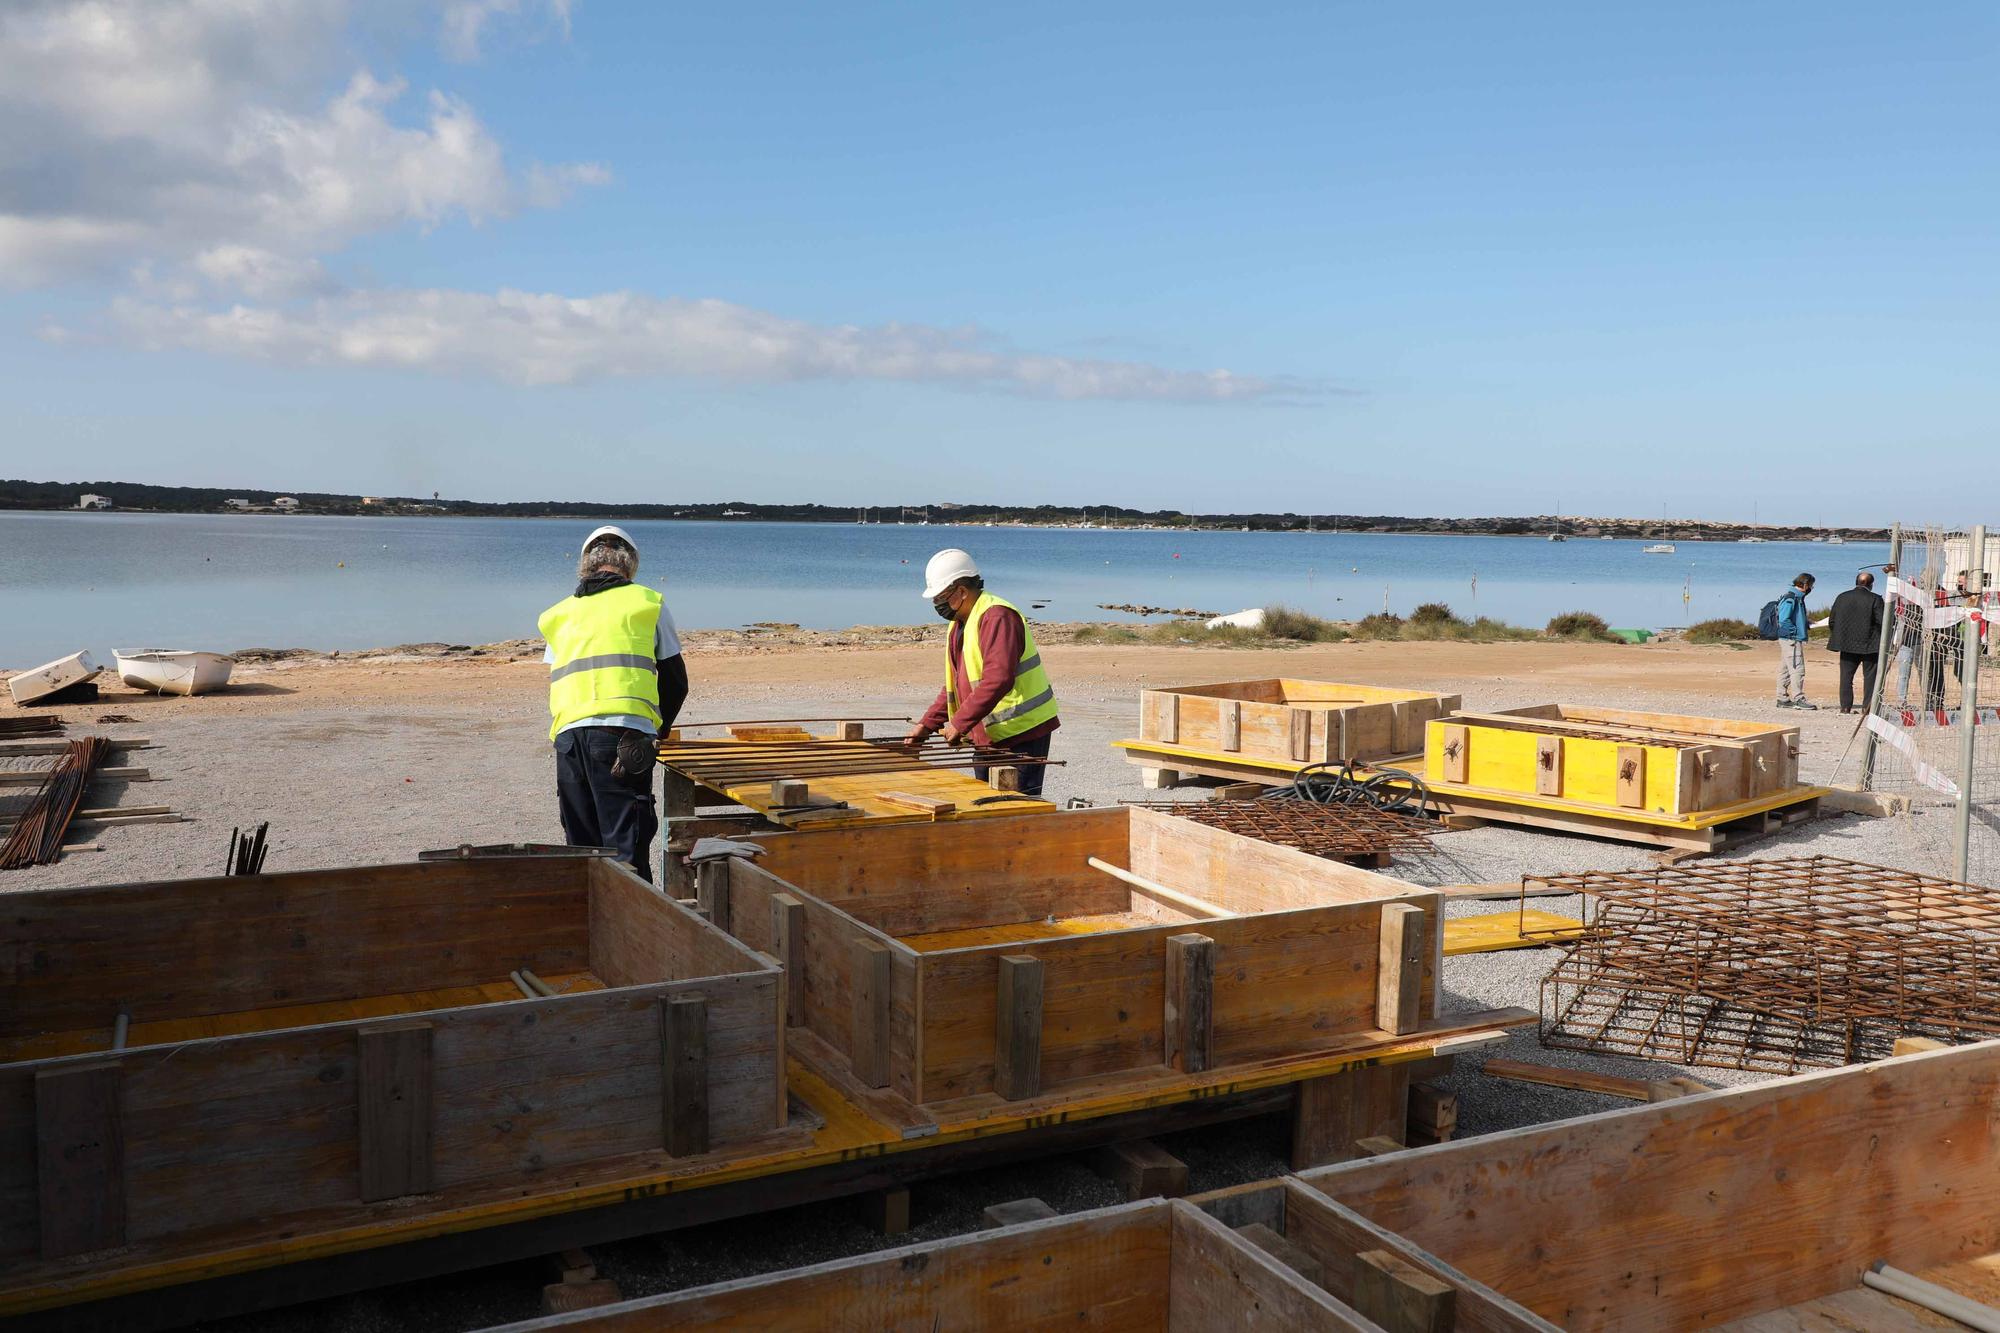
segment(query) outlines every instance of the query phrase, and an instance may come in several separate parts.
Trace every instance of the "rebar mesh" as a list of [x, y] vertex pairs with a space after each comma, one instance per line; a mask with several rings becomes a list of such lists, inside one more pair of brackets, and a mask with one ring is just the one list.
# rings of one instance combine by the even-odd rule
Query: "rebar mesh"
[[1365, 805], [1333, 805], [1291, 800], [1229, 800], [1196, 802], [1137, 802], [1133, 804], [1260, 840], [1330, 858], [1402, 851], [1421, 852], [1430, 850], [1436, 823], [1416, 816]]
[[1958, 1040], [2000, 1036], [2000, 891], [1826, 856], [1528, 878], [1523, 885], [1589, 894], [1593, 905], [1584, 930], [1541, 983], [1541, 1031], [1544, 1045], [1620, 1053], [1681, 1063], [1784, 1073], [1886, 1055], [1899, 1036], [1922, 1035]]

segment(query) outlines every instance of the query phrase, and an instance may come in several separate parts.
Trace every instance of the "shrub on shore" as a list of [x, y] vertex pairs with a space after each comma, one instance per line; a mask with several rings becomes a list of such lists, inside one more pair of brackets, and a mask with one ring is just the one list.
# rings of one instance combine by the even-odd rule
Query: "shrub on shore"
[[1266, 607], [1262, 633], [1271, 638], [1300, 642], [1339, 642], [1351, 637], [1347, 630], [1329, 620], [1309, 614], [1281, 604]]
[[1757, 627], [1752, 623], [1732, 618], [1716, 618], [1697, 623], [1686, 631], [1685, 638], [1691, 643], [1720, 643], [1758, 639]]
[[1577, 640], [1608, 642], [1623, 642], [1611, 634], [1607, 622], [1595, 613], [1583, 611], [1573, 611], [1558, 615], [1549, 621], [1544, 632], [1548, 637]]
[[1428, 603], [1420, 606], [1406, 619], [1390, 613], [1376, 613], [1364, 618], [1353, 628], [1353, 637], [1379, 640], [1492, 642], [1525, 640], [1538, 637], [1535, 631], [1512, 625], [1490, 617], [1481, 617], [1468, 623], [1444, 603]]

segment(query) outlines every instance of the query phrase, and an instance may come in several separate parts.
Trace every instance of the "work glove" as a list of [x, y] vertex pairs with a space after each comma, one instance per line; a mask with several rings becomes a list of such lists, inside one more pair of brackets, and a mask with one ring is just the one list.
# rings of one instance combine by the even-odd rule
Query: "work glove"
[[632, 729], [622, 729], [617, 745], [616, 756], [612, 769], [613, 776], [637, 788], [650, 789], [652, 782], [652, 770], [657, 758], [657, 737]]

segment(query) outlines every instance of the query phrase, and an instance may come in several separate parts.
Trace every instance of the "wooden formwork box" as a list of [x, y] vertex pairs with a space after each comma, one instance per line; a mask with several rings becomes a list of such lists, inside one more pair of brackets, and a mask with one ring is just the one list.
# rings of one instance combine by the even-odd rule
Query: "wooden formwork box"
[[[1457, 1328], [1651, 1330], [1733, 1327], [1764, 1332], [1814, 1329], [1926, 1330], [1958, 1326], [1860, 1285], [1862, 1272], [1879, 1260], [1990, 1304], [2000, 1302], [2000, 1042], [1986, 1042], [1468, 1139], [1303, 1173], [1283, 1188], [1285, 1237], [1325, 1258], [1329, 1290], [1341, 1296], [1358, 1248], [1390, 1252], [1456, 1292]], [[1268, 1195], [1227, 1199], [1217, 1211], [1228, 1219], [1271, 1206]]]
[[1241, 764], [1289, 772], [1312, 763], [1375, 760], [1414, 753], [1422, 748], [1425, 723], [1458, 710], [1459, 695], [1283, 678], [1140, 691], [1140, 737], [1125, 744], [1132, 762], [1146, 766], [1151, 774], [1178, 757], [1183, 771], [1202, 772], [1220, 765], [1219, 776], [1238, 776]]
[[1799, 729], [1747, 722], [1550, 704], [1493, 713], [1462, 713], [1426, 727], [1424, 776], [1431, 785], [1554, 798], [1611, 812], [1638, 810], [1655, 814], [1692, 815], [1763, 799], [1798, 788]]
[[[62, 1285], [286, 1236], [298, 1243], [317, 1234], [568, 1188], [595, 1172], [637, 1171], [670, 1155], [694, 1154], [775, 1132], [786, 1119], [782, 971], [608, 859], [554, 857], [412, 864], [6, 894], [0, 964], [0, 1131], [0, 1270], [16, 1281]], [[529, 969], [561, 993], [528, 999], [508, 976]], [[130, 1022], [125, 1048], [111, 1050], [118, 1013]]]
[[1038, 1221], [508, 1326], [504, 1333], [554, 1330], [757, 1329], [796, 1333], [876, 1333], [877, 1329], [1032, 1330], [1083, 1328], [1111, 1333], [1242, 1333], [1246, 1330], [1380, 1333], [1373, 1324], [1305, 1277], [1184, 1200], [1151, 1200]]
[[[919, 824], [764, 835], [758, 862], [728, 861], [726, 903], [709, 890], [711, 910], [746, 944], [787, 964], [796, 1051], [828, 1060], [865, 1087], [886, 1088], [917, 1105], [985, 1095], [1022, 1098], [1160, 1067], [1192, 1071], [1305, 1055], [1368, 1035], [1411, 1031], [1434, 1014], [1441, 931], [1440, 895], [1388, 877], [1146, 810], [1113, 807], [965, 823]], [[1168, 889], [1167, 894], [1137, 887], [1090, 865], [1094, 857]]]

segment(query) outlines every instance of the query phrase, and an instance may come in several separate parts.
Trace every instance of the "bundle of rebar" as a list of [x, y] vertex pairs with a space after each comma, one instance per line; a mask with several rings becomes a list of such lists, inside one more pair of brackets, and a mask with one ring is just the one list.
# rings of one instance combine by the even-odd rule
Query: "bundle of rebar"
[[950, 744], [936, 737], [916, 745], [897, 740], [838, 741], [821, 739], [772, 741], [667, 739], [659, 744], [660, 762], [702, 784], [714, 788], [790, 778], [807, 779], [864, 774], [1048, 764], [1058, 761], [1027, 757], [999, 747], [964, 743]]
[[225, 875], [232, 876], [260, 875], [264, 861], [269, 824], [266, 820], [258, 826], [253, 833], [246, 834], [239, 828], [233, 828]]
[[10, 717], [0, 717], [0, 739], [51, 735], [60, 734], [65, 726], [60, 716], [52, 715], [30, 715]]
[[1678, 1063], [1786, 1074], [1884, 1056], [1899, 1037], [1917, 1035], [1955, 1041], [2000, 1037], [2000, 891], [1828, 856], [1527, 878], [1523, 890], [1554, 888], [1590, 895], [1594, 905], [1583, 932], [1541, 983], [1541, 1040], [1548, 1046], [1627, 1054]]
[[61, 853], [64, 836], [89, 784], [92, 772], [110, 751], [110, 743], [102, 737], [89, 737], [69, 743], [14, 825], [4, 843], [0, 843], [0, 869], [16, 869], [53, 862]]
[[1398, 851], [1427, 851], [1437, 826], [1432, 821], [1366, 804], [1336, 805], [1294, 800], [1255, 799], [1187, 802], [1135, 802], [1138, 806], [1331, 859]]

